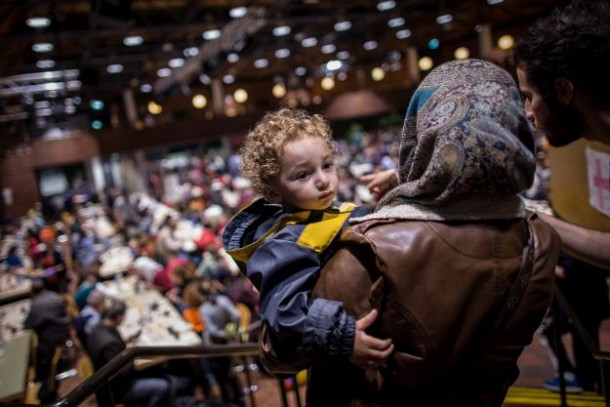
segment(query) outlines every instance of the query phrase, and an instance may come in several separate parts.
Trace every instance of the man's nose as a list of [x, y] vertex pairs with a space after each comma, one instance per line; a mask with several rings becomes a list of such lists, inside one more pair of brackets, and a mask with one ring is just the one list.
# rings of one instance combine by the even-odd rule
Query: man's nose
[[526, 101], [525, 104], [525, 112], [527, 120], [531, 123], [531, 125], [535, 127], [535, 117], [533, 111], [531, 107], [531, 103], [530, 101]]

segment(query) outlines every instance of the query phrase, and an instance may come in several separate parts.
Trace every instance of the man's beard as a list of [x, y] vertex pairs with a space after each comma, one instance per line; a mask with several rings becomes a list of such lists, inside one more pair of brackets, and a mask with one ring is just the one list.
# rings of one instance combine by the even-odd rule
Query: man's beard
[[584, 117], [582, 113], [573, 107], [562, 105], [553, 98], [548, 102], [549, 110], [552, 114], [554, 119], [551, 124], [550, 128], [543, 130], [547, 137], [549, 144], [554, 147], [560, 147], [565, 146], [583, 137], [585, 128]]

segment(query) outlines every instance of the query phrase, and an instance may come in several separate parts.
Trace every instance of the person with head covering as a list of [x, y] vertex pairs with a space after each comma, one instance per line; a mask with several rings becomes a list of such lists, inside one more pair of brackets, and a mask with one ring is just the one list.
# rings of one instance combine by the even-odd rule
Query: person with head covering
[[[385, 195], [373, 213], [354, 220], [341, 236], [338, 250], [321, 271], [313, 296], [341, 301], [349, 313], [358, 319], [377, 308], [380, 317], [368, 332], [374, 336], [391, 339], [396, 349], [383, 366], [361, 366], [333, 359], [312, 361], [308, 377], [307, 406], [501, 406], [509, 387], [519, 375], [517, 360], [539, 326], [551, 299], [554, 270], [561, 242], [553, 229], [528, 212], [518, 194], [530, 185], [535, 169], [534, 144], [517, 87], [509, 73], [490, 62], [473, 59], [446, 63], [431, 71], [415, 92], [408, 108], [401, 137], [398, 186]], [[269, 359], [285, 351], [280, 343], [267, 342], [263, 348], [264, 356]]]

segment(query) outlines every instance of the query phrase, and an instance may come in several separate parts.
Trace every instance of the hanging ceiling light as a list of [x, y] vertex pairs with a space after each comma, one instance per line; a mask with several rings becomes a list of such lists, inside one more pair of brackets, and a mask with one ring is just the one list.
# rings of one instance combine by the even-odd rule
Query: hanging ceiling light
[[282, 83], [277, 83], [273, 86], [272, 90], [272, 94], [274, 97], [279, 99], [284, 97], [286, 94], [286, 88], [284, 84]]
[[248, 100], [248, 96], [249, 96], [247, 91], [241, 88], [240, 88], [236, 90], [233, 95], [234, 99], [237, 103], [244, 103]]
[[514, 38], [510, 35], [502, 35], [498, 40], [498, 47], [503, 50], [507, 50], [511, 49], [514, 45]]
[[470, 54], [468, 48], [464, 47], [459, 47], [454, 51], [454, 55], [455, 59], [459, 60], [463, 60], [468, 58]]
[[162, 113], [163, 109], [162, 106], [154, 101], [149, 101], [147, 108], [148, 112], [154, 115], [158, 115]]
[[206, 107], [207, 105], [207, 99], [204, 95], [200, 94], [197, 94], [193, 96], [192, 101], [192, 105], [197, 109], [202, 109]]
[[384, 79], [385, 77], [385, 72], [383, 68], [379, 67], [374, 67], [371, 71], [371, 76], [374, 81], [380, 81]]
[[321, 84], [322, 89], [327, 90], [332, 90], [335, 86], [335, 82], [334, 78], [330, 76], [327, 76], [322, 79]]
[[433, 64], [433, 60], [429, 57], [425, 56], [427, 57], [423, 57], [418, 61], [418, 65], [421, 71], [426, 71], [432, 68]]

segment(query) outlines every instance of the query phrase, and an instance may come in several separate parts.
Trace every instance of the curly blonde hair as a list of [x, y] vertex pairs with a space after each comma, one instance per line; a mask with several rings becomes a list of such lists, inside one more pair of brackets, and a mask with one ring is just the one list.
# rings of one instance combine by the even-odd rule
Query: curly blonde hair
[[241, 173], [251, 181], [256, 192], [262, 194], [265, 186], [269, 184], [279, 172], [284, 154], [284, 146], [289, 142], [305, 137], [319, 137], [326, 142], [330, 150], [334, 152], [332, 132], [328, 123], [321, 115], [309, 113], [303, 110], [283, 108], [274, 112], [267, 113], [246, 136], [245, 143], [240, 152], [241, 158]]

